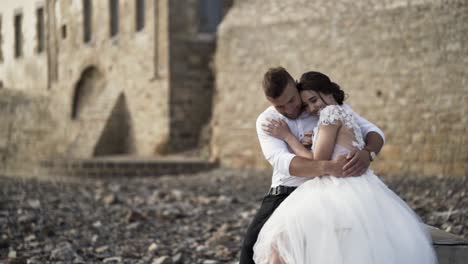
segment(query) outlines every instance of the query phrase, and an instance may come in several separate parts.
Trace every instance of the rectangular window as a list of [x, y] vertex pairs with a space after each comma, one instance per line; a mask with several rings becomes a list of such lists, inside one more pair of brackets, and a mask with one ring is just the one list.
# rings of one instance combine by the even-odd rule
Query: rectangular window
[[145, 26], [145, 1], [143, 0], [135, 0], [136, 22], [136, 31], [141, 31]]
[[62, 39], [66, 39], [67, 37], [67, 27], [66, 25], [62, 25], [61, 28], [61, 33]]
[[91, 0], [83, 0], [83, 25], [84, 29], [83, 34], [84, 32], [83, 39], [86, 44], [87, 43], [91, 41], [92, 33], [92, 5]]
[[23, 43], [22, 26], [22, 22], [23, 18], [22, 14], [16, 14], [14, 17], [14, 35], [15, 33], [14, 40], [14, 54], [17, 59], [23, 55]]
[[36, 10], [36, 15], [37, 21], [36, 21], [37, 45], [36, 49], [37, 53], [40, 53], [44, 51], [44, 45], [45, 41], [44, 36], [44, 23], [45, 25], [44, 16], [44, 9], [41, 7]]
[[117, 35], [119, 29], [118, 26], [119, 22], [119, 18], [118, 13], [119, 15], [119, 9], [118, 0], [110, 0], [110, 36], [112, 37], [116, 35]]

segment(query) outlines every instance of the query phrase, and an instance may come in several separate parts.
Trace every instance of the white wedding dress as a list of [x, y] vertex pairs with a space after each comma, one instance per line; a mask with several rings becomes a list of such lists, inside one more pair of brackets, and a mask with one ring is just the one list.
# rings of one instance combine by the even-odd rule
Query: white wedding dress
[[[370, 169], [363, 176], [355, 177], [339, 178], [331, 176], [316, 177], [305, 182], [286, 198], [270, 217], [261, 230], [254, 248], [254, 259], [257, 264], [271, 263], [272, 253], [277, 253], [282, 263], [295, 264], [433, 264], [437, 262], [430, 235], [419, 218], [406, 203], [387, 187]], [[364, 143], [360, 130], [350, 112], [337, 105], [331, 105], [322, 109], [315, 133], [315, 141], [320, 126], [341, 122], [342, 125], [338, 133], [332, 159], [349, 152], [355, 148], [363, 149]]]

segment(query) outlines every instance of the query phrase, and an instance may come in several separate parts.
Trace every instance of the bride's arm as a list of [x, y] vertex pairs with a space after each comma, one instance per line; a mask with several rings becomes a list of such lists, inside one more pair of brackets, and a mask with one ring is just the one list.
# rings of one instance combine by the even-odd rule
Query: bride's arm
[[270, 123], [265, 125], [263, 128], [266, 133], [277, 138], [285, 141], [290, 147], [297, 156], [312, 160], [314, 159], [313, 153], [304, 146], [291, 132], [286, 122], [282, 120], [270, 120], [269, 119]]
[[341, 121], [337, 121], [332, 124], [324, 125], [325, 124], [320, 124], [319, 128], [316, 142], [314, 142], [315, 147], [314, 148], [314, 160], [330, 160], [332, 156], [336, 142], [337, 137], [339, 129], [342, 125]]

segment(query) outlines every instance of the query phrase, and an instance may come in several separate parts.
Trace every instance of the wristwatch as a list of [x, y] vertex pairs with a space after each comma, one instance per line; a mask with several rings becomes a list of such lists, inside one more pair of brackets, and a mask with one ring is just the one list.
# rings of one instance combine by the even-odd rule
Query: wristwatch
[[363, 149], [369, 152], [369, 157], [371, 162], [375, 160], [377, 158], [377, 154], [374, 152], [366, 148]]

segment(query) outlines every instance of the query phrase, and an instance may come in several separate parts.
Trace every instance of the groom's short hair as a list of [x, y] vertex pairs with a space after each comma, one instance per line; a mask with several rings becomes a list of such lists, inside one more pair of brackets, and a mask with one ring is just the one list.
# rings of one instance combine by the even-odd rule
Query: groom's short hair
[[290, 83], [294, 85], [295, 82], [292, 76], [287, 72], [285, 68], [281, 67], [275, 67], [270, 69], [264, 74], [263, 83], [263, 88], [266, 96], [270, 97], [275, 99], [281, 95], [285, 89], [288, 84]]

